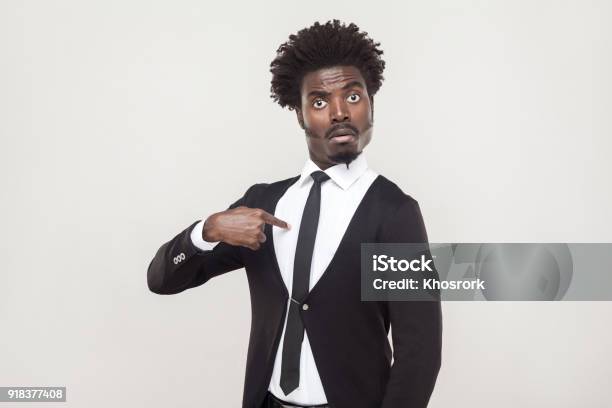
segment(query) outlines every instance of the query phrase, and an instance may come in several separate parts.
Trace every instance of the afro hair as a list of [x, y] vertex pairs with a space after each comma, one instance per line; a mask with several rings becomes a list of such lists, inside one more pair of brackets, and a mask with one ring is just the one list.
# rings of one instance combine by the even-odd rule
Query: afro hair
[[324, 24], [316, 22], [310, 27], [305, 28], [290, 36], [288, 41], [279, 46], [276, 57], [270, 64], [272, 76], [271, 85], [271, 98], [282, 107], [287, 107], [291, 110], [301, 107], [301, 98], [300, 91], [303, 77], [308, 73], [323, 68], [340, 65], [348, 65], [357, 67], [366, 82], [368, 93], [372, 96], [378, 91], [382, 83], [385, 61], [380, 58], [384, 51], [379, 49], [380, 43], [376, 43], [369, 37], [367, 32], [360, 32], [359, 27], [352, 23], [347, 25], [335, 19]]

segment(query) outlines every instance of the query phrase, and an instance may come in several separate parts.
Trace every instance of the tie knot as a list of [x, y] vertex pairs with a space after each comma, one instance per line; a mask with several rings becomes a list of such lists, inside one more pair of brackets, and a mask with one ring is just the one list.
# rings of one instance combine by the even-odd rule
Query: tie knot
[[311, 177], [312, 177], [315, 183], [320, 184], [331, 178], [324, 172], [322, 171], [316, 171], [312, 173], [311, 172]]

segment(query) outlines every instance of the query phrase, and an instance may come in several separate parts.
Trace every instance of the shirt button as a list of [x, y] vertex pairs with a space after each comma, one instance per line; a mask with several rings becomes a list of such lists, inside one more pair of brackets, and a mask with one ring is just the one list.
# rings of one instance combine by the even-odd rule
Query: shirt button
[[305, 303], [302, 305], [302, 309], [305, 311], [309, 309], [309, 305]]

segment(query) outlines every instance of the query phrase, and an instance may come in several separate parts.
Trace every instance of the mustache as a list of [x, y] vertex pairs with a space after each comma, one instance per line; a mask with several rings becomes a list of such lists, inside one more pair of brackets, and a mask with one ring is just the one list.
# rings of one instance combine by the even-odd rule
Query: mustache
[[359, 135], [358, 129], [354, 126], [348, 123], [344, 123], [340, 124], [337, 124], [329, 128], [326, 132], [325, 136], [329, 139], [332, 133], [336, 131], [343, 130], [348, 130], [352, 131], [355, 135]]

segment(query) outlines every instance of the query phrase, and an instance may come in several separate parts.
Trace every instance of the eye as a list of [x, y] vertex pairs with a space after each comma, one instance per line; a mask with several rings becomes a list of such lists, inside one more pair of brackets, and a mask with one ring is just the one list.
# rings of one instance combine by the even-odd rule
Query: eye
[[347, 99], [350, 103], [354, 103], [358, 102], [361, 98], [359, 94], [355, 93], [354, 93], [350, 95], [349, 95]]
[[327, 104], [328, 103], [324, 100], [319, 98], [317, 99], [315, 99], [312, 104], [315, 109], [320, 109], [324, 108]]

